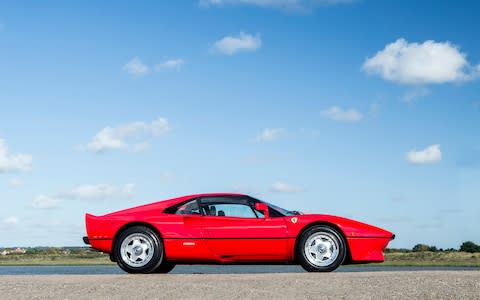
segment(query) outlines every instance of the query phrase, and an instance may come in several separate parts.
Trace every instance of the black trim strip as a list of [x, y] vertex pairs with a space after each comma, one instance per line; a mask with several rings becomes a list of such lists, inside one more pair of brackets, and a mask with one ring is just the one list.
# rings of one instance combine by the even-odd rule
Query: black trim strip
[[357, 239], [355, 238], [362, 239], [366, 238], [383, 239], [392, 239], [392, 237], [384, 236], [347, 236], [347, 239]]
[[297, 237], [287, 237], [271, 238], [267, 237], [263, 238], [253, 238], [248, 237], [244, 238], [228, 238], [224, 237], [216, 238], [218, 237], [212, 238], [198, 237], [200, 238], [162, 238], [165, 240], [279, 240], [290, 239], [294, 239]]
[[113, 240], [113, 238], [89, 238], [89, 241], [96, 240]]

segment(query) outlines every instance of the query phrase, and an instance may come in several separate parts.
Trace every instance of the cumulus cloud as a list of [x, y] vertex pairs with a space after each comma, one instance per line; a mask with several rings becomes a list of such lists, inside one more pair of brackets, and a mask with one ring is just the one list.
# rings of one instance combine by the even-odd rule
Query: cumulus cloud
[[263, 7], [283, 8], [290, 9], [304, 9], [311, 8], [317, 6], [324, 6], [354, 2], [356, 0], [200, 0], [199, 3], [202, 6], [206, 7], [213, 6], [236, 5], [251, 5]]
[[13, 225], [18, 224], [18, 218], [14, 216], [11, 216], [4, 218], [2, 221], [3, 224], [8, 225]]
[[179, 70], [184, 64], [185, 63], [183, 59], [177, 58], [179, 59], [171, 59], [163, 62], [159, 64], [155, 65], [155, 70], [158, 71], [164, 70], [168, 69]]
[[265, 128], [260, 134], [256, 136], [256, 141], [259, 142], [269, 142], [274, 140], [278, 138], [278, 136], [285, 130], [281, 128], [275, 128], [271, 129], [269, 128]]
[[256, 192], [256, 188], [252, 185], [243, 183], [236, 183], [238, 184], [234, 184], [232, 188], [232, 191], [238, 193], [250, 194], [254, 194]]
[[49, 196], [43, 195], [38, 195], [33, 201], [33, 207], [41, 209], [52, 209], [56, 208], [61, 204], [62, 200], [60, 199]]
[[282, 182], [276, 182], [271, 186], [270, 190], [274, 192], [285, 193], [297, 193], [302, 192], [305, 190], [301, 187], [300, 187], [292, 185]]
[[426, 88], [422, 87], [420, 88], [416, 88], [411, 90], [405, 91], [407, 92], [403, 95], [402, 100], [405, 102], [412, 102], [418, 99], [418, 98], [422, 98], [430, 94], [430, 90]]
[[467, 55], [459, 50], [459, 47], [454, 45], [449, 42], [436, 42], [432, 40], [428, 40], [422, 43], [409, 43], [404, 39], [398, 39], [398, 40], [385, 46], [385, 48], [366, 60], [363, 65], [363, 70], [370, 74], [377, 75], [386, 80], [402, 84], [409, 85], [439, 84], [453, 82], [458, 82], [476, 78], [480, 73], [480, 65], [472, 66], [466, 59]]
[[31, 155], [21, 154], [12, 155], [8, 155], [8, 148], [4, 139], [0, 139], [0, 173], [15, 171], [27, 172], [32, 170], [32, 162], [33, 160]]
[[328, 118], [337, 121], [359, 121], [363, 118], [363, 114], [352, 108], [350, 109], [345, 109], [345, 110], [340, 107], [336, 106], [333, 106], [325, 110], [321, 111], [321, 115], [326, 118]]
[[424, 149], [419, 151], [415, 150], [410, 151], [406, 153], [406, 160], [411, 163], [414, 164], [428, 164], [437, 163], [441, 161], [442, 157], [441, 149], [439, 144], [435, 144], [435, 145], [428, 146], [428, 147]]
[[160, 173], [160, 179], [163, 181], [171, 181], [176, 179], [177, 177], [178, 176], [174, 173], [169, 171], [165, 171]]
[[144, 75], [148, 73], [150, 69], [147, 65], [142, 62], [138, 57], [136, 57], [127, 62], [124, 66], [124, 70], [133, 75], [138, 76]]
[[14, 179], [9, 180], [8, 185], [13, 188], [17, 188], [23, 186], [23, 184], [24, 184], [22, 180], [16, 178], [12, 178]]
[[124, 70], [129, 73], [136, 76], [140, 76], [145, 75], [149, 73], [153, 70], [154, 71], [171, 70], [180, 70], [185, 63], [184, 59], [178, 58], [174, 59], [170, 59], [158, 64], [151, 66], [149, 66], [141, 61], [137, 56], [131, 60], [124, 65]]
[[106, 184], [98, 184], [94, 185], [90, 184], [85, 184], [74, 188], [68, 192], [60, 194], [60, 197], [67, 199], [90, 200], [104, 200], [112, 198], [127, 198], [132, 197], [135, 188], [135, 184], [127, 184], [122, 187], [118, 187]]
[[135, 184], [127, 184], [119, 187], [107, 184], [85, 184], [73, 188], [67, 191], [57, 193], [50, 196], [44, 195], [40, 195], [33, 200], [33, 207], [41, 209], [53, 209], [58, 207], [66, 200], [116, 200], [127, 199], [133, 197], [135, 188]]
[[134, 152], [144, 151], [148, 146], [148, 142], [144, 139], [151, 137], [159, 137], [165, 135], [170, 129], [170, 128], [167, 118], [160, 118], [150, 123], [142, 122], [133, 122], [113, 127], [106, 127], [97, 133], [90, 142], [86, 145], [86, 149], [95, 152], [103, 152], [107, 150], [126, 150]]
[[218, 41], [214, 45], [213, 50], [216, 52], [228, 55], [232, 55], [241, 52], [255, 51], [261, 47], [261, 38], [259, 34], [254, 36], [243, 32], [239, 32], [241, 33], [237, 36], [227, 36]]

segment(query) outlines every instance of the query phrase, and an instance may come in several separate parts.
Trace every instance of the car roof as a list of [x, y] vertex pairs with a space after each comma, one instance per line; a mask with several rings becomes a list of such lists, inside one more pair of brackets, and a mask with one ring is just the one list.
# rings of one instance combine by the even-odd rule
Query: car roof
[[247, 196], [246, 194], [238, 193], [225, 193], [219, 192], [221, 193], [216, 192], [218, 193], [206, 193], [187, 195], [189, 196], [183, 196], [186, 198], [206, 197], [217, 196]]
[[119, 215], [126, 213], [133, 213], [143, 211], [147, 211], [153, 209], [157, 210], [158, 209], [162, 210], [169, 207], [180, 203], [192, 199], [200, 197], [208, 197], [231, 196], [247, 196], [249, 195], [238, 193], [220, 193], [203, 193], [187, 195], [168, 199], [162, 200], [155, 202], [134, 207], [129, 208], [111, 213], [106, 215], [107, 216]]

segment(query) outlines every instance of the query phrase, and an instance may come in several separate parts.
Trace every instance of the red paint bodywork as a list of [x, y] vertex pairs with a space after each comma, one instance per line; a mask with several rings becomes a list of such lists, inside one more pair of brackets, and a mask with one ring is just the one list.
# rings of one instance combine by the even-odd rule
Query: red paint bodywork
[[177, 263], [201, 263], [282, 262], [295, 262], [295, 251], [297, 239], [306, 228], [315, 224], [325, 224], [338, 229], [347, 241], [348, 249], [347, 263], [380, 262], [384, 261], [383, 250], [394, 237], [392, 233], [383, 229], [349, 219], [335, 216], [318, 214], [307, 214], [292, 216], [264, 218], [246, 218], [196, 215], [181, 215], [164, 213], [165, 209], [179, 203], [195, 198], [205, 196], [245, 196], [243, 194], [200, 194], [180, 197], [128, 209], [101, 216], [86, 215], [87, 235], [92, 248], [111, 254], [113, 243], [117, 233], [124, 228], [134, 224], [143, 224], [151, 227], [156, 230], [163, 240], [167, 260]]

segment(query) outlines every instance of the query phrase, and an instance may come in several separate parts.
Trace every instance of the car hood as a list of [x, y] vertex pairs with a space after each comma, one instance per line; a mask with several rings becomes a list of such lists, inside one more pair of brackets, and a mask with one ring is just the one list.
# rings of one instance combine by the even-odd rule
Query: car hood
[[341, 229], [347, 237], [367, 237], [390, 238], [394, 238], [394, 234], [387, 230], [369, 224], [346, 218], [332, 215], [320, 214], [301, 214], [297, 215], [288, 217], [286, 217], [291, 219], [292, 223], [295, 221], [295, 223], [301, 225], [305, 225], [311, 223], [320, 222], [331, 223], [335, 225]]

